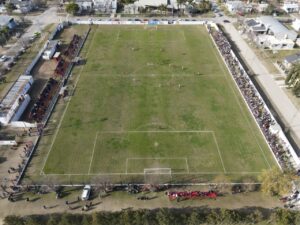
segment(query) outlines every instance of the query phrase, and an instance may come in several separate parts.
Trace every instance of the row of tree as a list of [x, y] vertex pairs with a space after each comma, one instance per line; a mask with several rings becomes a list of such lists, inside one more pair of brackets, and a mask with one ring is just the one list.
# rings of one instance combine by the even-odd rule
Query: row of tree
[[[192, 13], [205, 13], [210, 11], [212, 7], [211, 3], [207, 0], [203, 0], [198, 3], [190, 0], [189, 1], [181, 0], [177, 0], [177, 5], [178, 3], [179, 8], [182, 8], [180, 7], [188, 2], [189, 2], [190, 6], [189, 10], [191, 14]], [[70, 2], [70, 3], [66, 5], [66, 12], [70, 14], [75, 15], [80, 10], [79, 5], [73, 2]], [[121, 0], [119, 1], [118, 2], [118, 7], [123, 9], [125, 4], [126, 5], [129, 4], [132, 4], [136, 1], [134, 0]], [[158, 10], [165, 14], [169, 11], [167, 4], [162, 4], [158, 6], [157, 9]], [[142, 12], [146, 10], [143, 10], [141, 7], [139, 10], [140, 11]]]
[[118, 212], [101, 212], [90, 214], [58, 214], [34, 215], [23, 217], [13, 216], [9, 216], [4, 219], [4, 224], [7, 225], [69, 225], [147, 225], [180, 225], [223, 224], [266, 224], [289, 225], [300, 225], [300, 213], [295, 211], [291, 211], [284, 209], [280, 209], [272, 210], [260, 208], [245, 208], [237, 210], [219, 209], [210, 209], [206, 207], [202, 207], [200, 208], [193, 208], [171, 209], [166, 208], [150, 210], [126, 210]]

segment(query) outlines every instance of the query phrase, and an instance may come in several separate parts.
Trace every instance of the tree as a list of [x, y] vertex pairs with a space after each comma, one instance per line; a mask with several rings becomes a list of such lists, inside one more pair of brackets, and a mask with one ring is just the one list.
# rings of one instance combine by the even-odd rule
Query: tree
[[4, 222], [5, 225], [23, 225], [25, 224], [24, 219], [20, 218], [22, 217], [12, 215], [10, 216], [5, 217]]
[[271, 4], [269, 4], [267, 8], [266, 8], [264, 12], [265, 12], [265, 14], [269, 15], [273, 14], [274, 10], [275, 12], [275, 7]]
[[132, 4], [137, 0], [120, 0], [120, 3], [124, 5], [128, 4]]
[[12, 13], [12, 11], [16, 9], [15, 5], [12, 3], [7, 3], [5, 6], [7, 13], [10, 13], [8, 14]]
[[51, 214], [47, 222], [47, 225], [57, 225], [60, 219], [57, 215], [53, 214], [52, 216]]
[[200, 220], [197, 212], [195, 211], [193, 211], [190, 215], [187, 220], [187, 225], [198, 225], [200, 224]]
[[160, 10], [160, 11], [165, 13], [166, 14], [168, 9], [166, 4], [162, 4], [158, 6], [158, 10]]
[[260, 211], [256, 209], [255, 211], [247, 215], [247, 221], [248, 219], [250, 223], [255, 223], [255, 224], [260, 222], [263, 221], [264, 217], [261, 211]]
[[292, 182], [295, 178], [295, 177], [292, 173], [288, 172], [284, 172], [284, 173], [277, 168], [275, 167], [271, 169], [263, 171], [259, 178], [262, 182], [261, 187], [261, 191], [266, 194], [269, 195], [273, 196], [277, 195], [282, 196], [287, 194], [291, 191], [292, 187]]
[[186, 0], [177, 0], [177, 4], [180, 11], [182, 14], [182, 5], [186, 3]]
[[276, 224], [281, 225], [295, 225], [295, 218], [296, 220], [295, 214], [291, 211], [284, 209], [279, 209], [275, 212], [275, 216]]
[[164, 209], [159, 209], [157, 213], [156, 212], [156, 216], [157, 224], [162, 225], [174, 224], [172, 222], [174, 218], [173, 216], [175, 216], [169, 211], [171, 210], [167, 209], [163, 208]]
[[70, 3], [66, 5], [66, 11], [70, 14], [74, 15], [79, 11], [79, 7], [78, 4], [74, 3]]
[[222, 222], [224, 222], [228, 224], [235, 224], [239, 222], [240, 222], [240, 217], [238, 213], [236, 211], [232, 210], [225, 209], [221, 209], [221, 212]]
[[287, 87], [292, 88], [292, 91], [297, 97], [300, 96], [300, 63], [296, 63], [295, 65], [294, 63], [289, 71], [285, 81], [285, 83], [289, 86]]
[[0, 44], [2, 48], [5, 44], [7, 40], [5, 35], [3, 32], [2, 33], [0, 29]]

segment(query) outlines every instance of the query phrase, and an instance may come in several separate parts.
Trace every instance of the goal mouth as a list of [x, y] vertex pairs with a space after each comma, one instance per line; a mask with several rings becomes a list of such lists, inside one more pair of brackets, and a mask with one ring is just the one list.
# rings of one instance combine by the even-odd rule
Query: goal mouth
[[149, 30], [158, 30], [158, 29], [157, 25], [151, 24], [146, 24], [144, 27], [144, 29]]
[[144, 171], [144, 175], [171, 175], [172, 173], [172, 169], [170, 168], [145, 168]]

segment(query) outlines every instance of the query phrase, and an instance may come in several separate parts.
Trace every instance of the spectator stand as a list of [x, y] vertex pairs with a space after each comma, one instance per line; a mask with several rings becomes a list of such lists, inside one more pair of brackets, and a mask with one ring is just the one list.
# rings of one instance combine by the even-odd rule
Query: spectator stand
[[[276, 161], [281, 169], [291, 169], [298, 170], [300, 167], [300, 161], [295, 152], [278, 123], [268, 108], [263, 99], [233, 51], [232, 52], [231, 46], [224, 34], [218, 28], [216, 24], [210, 24], [207, 28], [213, 41], [213, 42], [221, 55], [225, 64], [240, 92], [247, 106], [256, 122]], [[213, 30], [210, 28], [212, 27], [216, 28]]]

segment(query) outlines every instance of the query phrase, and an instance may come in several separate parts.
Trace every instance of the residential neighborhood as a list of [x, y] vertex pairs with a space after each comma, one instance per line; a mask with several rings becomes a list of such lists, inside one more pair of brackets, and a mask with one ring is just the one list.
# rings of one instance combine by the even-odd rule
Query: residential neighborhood
[[291, 0], [277, 1], [207, 0], [64, 0], [60, 1], [8, 0], [0, 3], [0, 225], [111, 225], [125, 224], [204, 225], [244, 224], [266, 225], [299, 225], [300, 218], [300, 2]]

